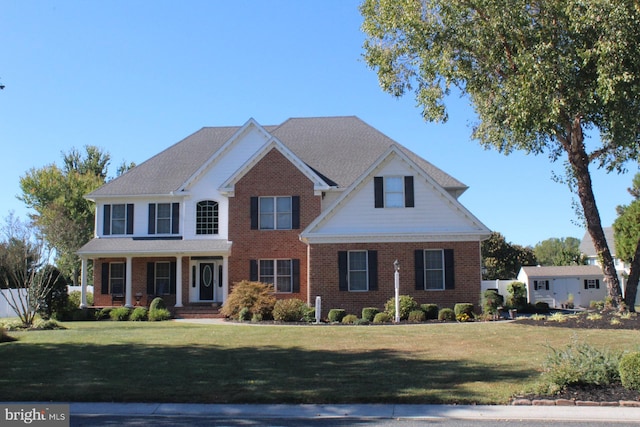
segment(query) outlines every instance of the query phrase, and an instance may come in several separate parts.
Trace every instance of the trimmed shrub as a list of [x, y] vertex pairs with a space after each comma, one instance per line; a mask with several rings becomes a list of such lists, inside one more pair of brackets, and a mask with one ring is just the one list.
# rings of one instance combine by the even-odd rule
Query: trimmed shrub
[[523, 282], [511, 282], [507, 287], [507, 291], [509, 292], [509, 296], [507, 298], [506, 305], [511, 308], [520, 309], [524, 307], [527, 303], [526, 286]]
[[377, 308], [375, 307], [366, 307], [362, 309], [362, 319], [363, 319], [369, 322], [372, 322], [376, 314], [377, 314], [381, 311]]
[[474, 317], [473, 316], [474, 305], [470, 303], [458, 303], [454, 305], [454, 312], [456, 316], [456, 317], [462, 314], [466, 314], [470, 317]]
[[266, 320], [271, 318], [276, 299], [273, 294], [273, 285], [243, 280], [242, 282], [235, 283], [229, 296], [220, 311], [224, 315], [231, 318], [237, 318], [239, 313], [243, 308], [247, 308], [250, 314], [249, 319], [255, 314], [259, 314]]
[[31, 327], [32, 330], [47, 330], [66, 329], [66, 328], [62, 326], [56, 321], [52, 319], [47, 320], [41, 319], [35, 321]]
[[635, 352], [624, 355], [619, 362], [619, 374], [622, 386], [630, 390], [640, 391], [640, 352]]
[[436, 320], [438, 317], [438, 308], [437, 304], [423, 304], [420, 306], [421, 310], [425, 313], [425, 316], [426, 320]]
[[130, 309], [126, 307], [119, 307], [112, 309], [109, 314], [111, 320], [118, 321], [124, 321], [128, 320], [131, 313]]
[[167, 307], [165, 302], [161, 297], [157, 297], [152, 300], [152, 301], [149, 306], [149, 311], [152, 311], [158, 309], [166, 309]]
[[136, 307], [132, 312], [129, 317], [129, 320], [134, 321], [146, 321], [148, 318], [148, 311], [146, 307]]
[[535, 312], [538, 313], [549, 313], [550, 309], [549, 305], [547, 302], [541, 301], [537, 301], [534, 306], [535, 308]]
[[328, 313], [328, 318], [329, 322], [341, 322], [346, 315], [346, 311], [343, 309], [330, 309]]
[[358, 320], [357, 316], [352, 314], [348, 314], [350, 315], [346, 315], [342, 320], [341, 323], [346, 324], [356, 324]]
[[438, 320], [443, 321], [455, 321], [456, 319], [455, 313], [453, 309], [449, 308], [442, 308], [438, 313]]
[[251, 322], [256, 323], [261, 322], [263, 319], [261, 314], [259, 313], [255, 313], [257, 314], [253, 314], [251, 318]]
[[380, 312], [375, 315], [373, 322], [375, 324], [390, 323], [392, 319], [387, 312]]
[[488, 314], [497, 314], [498, 308], [502, 306], [504, 302], [504, 297], [498, 293], [497, 289], [488, 289], [483, 292], [482, 305], [482, 309], [483, 313]]
[[110, 318], [110, 313], [112, 309], [111, 307], [105, 307], [95, 312], [95, 319], [98, 320], [105, 320]]
[[303, 320], [308, 307], [304, 301], [296, 298], [289, 299], [285, 299], [276, 301], [273, 311], [273, 317], [275, 321], [292, 322], [297, 322]]
[[[399, 295], [399, 303], [400, 319], [405, 321], [408, 317], [410, 312], [418, 308], [419, 308], [418, 304], [412, 296], [406, 295]], [[389, 315], [391, 319], [395, 319], [395, 297], [388, 300], [385, 304], [385, 312]]]
[[424, 322], [426, 319], [426, 315], [424, 311], [420, 310], [414, 310], [409, 313], [408, 320], [410, 322], [417, 323]]
[[303, 321], [307, 322], [308, 323], [312, 323], [316, 321], [315, 312], [315, 307], [306, 307], [304, 311]]
[[149, 310], [148, 315], [148, 320], [151, 321], [163, 321], [171, 319], [172, 316], [170, 311], [167, 309], [160, 308], [153, 310]]

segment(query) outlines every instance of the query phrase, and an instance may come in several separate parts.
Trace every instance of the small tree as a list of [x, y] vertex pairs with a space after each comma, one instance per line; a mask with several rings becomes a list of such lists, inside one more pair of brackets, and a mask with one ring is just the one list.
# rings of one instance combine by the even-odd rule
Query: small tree
[[527, 304], [527, 300], [526, 287], [524, 283], [520, 282], [513, 282], [508, 285], [507, 290], [509, 292], [509, 296], [507, 299], [507, 305], [513, 308], [520, 309]]
[[49, 295], [55, 283], [53, 279], [54, 268], [47, 268], [46, 262], [50, 259], [50, 251], [41, 236], [34, 233], [32, 228], [26, 225], [10, 214], [3, 229], [4, 238], [0, 245], [0, 287], [9, 289], [13, 288], [18, 292], [0, 292], [2, 296], [16, 313], [24, 326], [31, 327], [38, 312]]

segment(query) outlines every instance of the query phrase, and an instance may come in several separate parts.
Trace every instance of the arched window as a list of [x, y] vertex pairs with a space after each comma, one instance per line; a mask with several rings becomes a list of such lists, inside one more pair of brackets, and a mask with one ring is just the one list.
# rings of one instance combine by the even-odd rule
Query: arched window
[[206, 200], [197, 203], [196, 216], [196, 234], [203, 235], [218, 234], [218, 203], [214, 201]]

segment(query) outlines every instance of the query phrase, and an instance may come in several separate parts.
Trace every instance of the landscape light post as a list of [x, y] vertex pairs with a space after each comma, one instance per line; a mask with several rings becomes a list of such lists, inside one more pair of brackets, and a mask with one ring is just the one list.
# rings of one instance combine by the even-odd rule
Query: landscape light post
[[394, 276], [395, 298], [395, 320], [394, 318], [395, 323], [400, 323], [399, 302], [399, 275], [400, 265], [397, 259], [394, 262]]

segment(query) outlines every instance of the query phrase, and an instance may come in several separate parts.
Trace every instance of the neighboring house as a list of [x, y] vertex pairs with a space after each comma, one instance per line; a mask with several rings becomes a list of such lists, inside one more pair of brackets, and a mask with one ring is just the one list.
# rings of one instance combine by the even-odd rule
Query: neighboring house
[[96, 204], [96, 237], [79, 250], [83, 268], [82, 286], [86, 286], [88, 260], [94, 261], [95, 306], [148, 304], [154, 296], [160, 296], [178, 313], [190, 306], [224, 304], [235, 283], [246, 279], [273, 284], [276, 298], [299, 298], [311, 304], [320, 295], [324, 316], [330, 308], [341, 308], [358, 315], [364, 306], [380, 307], [394, 295], [394, 259], [400, 262], [400, 293], [414, 296], [418, 302], [451, 306], [459, 302], [479, 301], [481, 274], [480, 242], [489, 237], [490, 230], [456, 200], [468, 187], [354, 116], [322, 118], [292, 118], [277, 126], [262, 126], [252, 119], [240, 127], [205, 127], [86, 196]]
[[[614, 264], [618, 277], [623, 294], [624, 292], [627, 278], [630, 272], [630, 266], [618, 258], [616, 256], [616, 251], [613, 227], [604, 227], [603, 229], [608, 246], [613, 258]], [[595, 249], [592, 239], [588, 232], [586, 232], [580, 244], [579, 249], [587, 258], [588, 265], [596, 265], [601, 267], [600, 261]]]
[[589, 307], [591, 301], [601, 301], [605, 299], [607, 290], [603, 281], [604, 277], [600, 267], [592, 265], [581, 265], [579, 266], [556, 266], [544, 267], [540, 266], [522, 267], [517, 277], [518, 280], [526, 285], [528, 302], [532, 304], [540, 301], [548, 303], [550, 307], [561, 307], [571, 303], [576, 307]]

